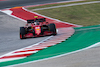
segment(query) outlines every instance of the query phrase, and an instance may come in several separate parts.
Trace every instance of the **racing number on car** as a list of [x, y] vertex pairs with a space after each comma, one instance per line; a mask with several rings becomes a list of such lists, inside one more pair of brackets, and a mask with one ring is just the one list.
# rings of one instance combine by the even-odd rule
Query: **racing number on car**
[[36, 28], [35, 26], [35, 32], [38, 36], [41, 32], [41, 29], [38, 25]]

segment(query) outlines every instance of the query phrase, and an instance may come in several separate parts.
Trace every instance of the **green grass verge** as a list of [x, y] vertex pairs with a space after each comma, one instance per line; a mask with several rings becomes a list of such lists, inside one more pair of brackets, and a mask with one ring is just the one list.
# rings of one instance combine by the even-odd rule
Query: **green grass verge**
[[[53, 18], [58, 19], [62, 21], [63, 21], [76, 24], [85, 26], [96, 25], [100, 24], [100, 10], [99, 6], [100, 8], [100, 3], [98, 3], [94, 4], [83, 5], [75, 6], [66, 7], [51, 9], [44, 10], [34, 11], [36, 12], [43, 15], [48, 16]], [[48, 5], [43, 6], [39, 6], [41, 7], [45, 7], [48, 6]], [[62, 4], [64, 5], [65, 3], [63, 3], [59, 4], [59, 5], [63, 5]], [[49, 6], [53, 6], [58, 4], [53, 4], [55, 5], [49, 5]], [[86, 0], [89, 1], [96, 1], [94, 0]], [[67, 4], [68, 4], [70, 3], [66, 3]], [[39, 8], [38, 6], [37, 8]]]
[[30, 10], [31, 10], [39, 8], [51, 7], [54, 6], [64, 5], [76, 3], [86, 2], [95, 1], [100, 1], [98, 0], [87, 0], [83, 1], [79, 1], [73, 2], [64, 3], [52, 4], [45, 5], [41, 6], [32, 7], [26, 8]]

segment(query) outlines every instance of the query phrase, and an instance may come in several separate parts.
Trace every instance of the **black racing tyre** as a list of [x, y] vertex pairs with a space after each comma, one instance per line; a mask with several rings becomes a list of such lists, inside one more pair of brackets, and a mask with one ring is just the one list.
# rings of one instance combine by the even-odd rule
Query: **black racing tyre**
[[41, 27], [41, 33], [39, 34], [43, 35], [44, 34], [43, 27]]
[[33, 32], [32, 32], [35, 37], [35, 30], [33, 28]]
[[20, 39], [25, 39], [25, 38], [24, 36], [27, 32], [24, 27], [20, 27]]
[[52, 23], [48, 25], [49, 29], [49, 31], [53, 32], [52, 36], [53, 35], [56, 35], [57, 34], [56, 29], [56, 27], [54, 23]]

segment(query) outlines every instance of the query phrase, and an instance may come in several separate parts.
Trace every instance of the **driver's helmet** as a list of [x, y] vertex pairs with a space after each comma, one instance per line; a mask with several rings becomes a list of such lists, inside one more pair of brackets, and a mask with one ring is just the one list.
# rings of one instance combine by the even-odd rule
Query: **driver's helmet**
[[37, 25], [37, 22], [34, 22], [35, 25]]
[[35, 25], [39, 25], [39, 22], [34, 22]]

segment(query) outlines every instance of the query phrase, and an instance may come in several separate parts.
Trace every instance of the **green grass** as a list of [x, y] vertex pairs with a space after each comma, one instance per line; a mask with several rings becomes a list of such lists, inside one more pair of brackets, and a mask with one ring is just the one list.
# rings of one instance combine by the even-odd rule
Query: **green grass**
[[[67, 22], [76, 24], [85, 26], [96, 25], [100, 24], [100, 3], [98, 3], [94, 4], [82, 5], [76, 6], [64, 7], [60, 8], [50, 9], [44, 10], [34, 11], [41, 14], [47, 16], [57, 19], [59, 19], [59, 20]], [[87, 0], [90, 1], [91, 1], [91, 0]], [[93, 1], [95, 0], [92, 0]]]
[[98, 0], [87, 0], [83, 1], [78, 1], [74, 2], [64, 3], [52, 4], [45, 5], [41, 6], [32, 7], [26, 8], [30, 10], [31, 10], [39, 8], [52, 7], [52, 6], [65, 5], [75, 3], [87, 2], [94, 1], [100, 1]]

